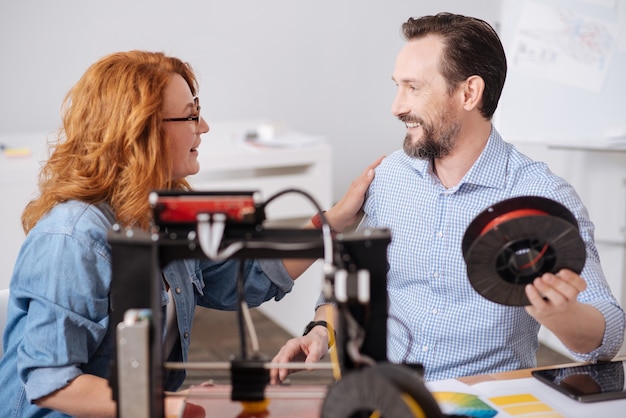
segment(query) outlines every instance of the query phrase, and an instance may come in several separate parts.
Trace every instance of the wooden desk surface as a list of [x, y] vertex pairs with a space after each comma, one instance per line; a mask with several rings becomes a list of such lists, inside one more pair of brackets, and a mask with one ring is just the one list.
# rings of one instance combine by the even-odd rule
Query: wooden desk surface
[[523, 369], [505, 372], [494, 373], [492, 374], [477, 375], [458, 378], [458, 380], [466, 384], [471, 385], [487, 381], [500, 380], [505, 380], [527, 378], [532, 376], [531, 373], [533, 370], [537, 370], [553, 368], [559, 368], [578, 365], [582, 363], [574, 363], [576, 362], [564, 364], [546, 366], [529, 369]]
[[265, 391], [265, 395], [268, 400], [267, 405], [267, 412], [249, 415], [242, 413], [242, 403], [230, 400], [231, 390], [231, 385], [207, 385], [190, 388], [184, 400], [186, 404], [183, 412], [176, 415], [166, 414], [166, 418], [235, 418], [243, 417], [248, 418], [319, 418], [322, 405], [326, 395], [327, 385], [268, 386]]
[[[286, 387], [268, 386], [266, 393], [270, 400], [273, 394], [281, 392], [281, 397], [271, 400], [267, 417], [283, 418], [293, 416], [295, 410], [300, 418], [319, 418], [319, 412], [327, 389], [327, 385], [295, 385]], [[182, 418], [196, 418], [201, 417], [205, 418], [218, 417], [223, 418], [231, 415], [235, 418], [241, 410], [241, 405], [237, 402], [230, 401], [230, 385], [217, 385], [191, 388], [185, 401], [202, 407], [207, 415], [197, 415], [192, 411], [186, 411], [182, 414]], [[499, 380], [521, 379], [530, 377], [533, 370], [580, 365], [580, 363], [563, 364], [489, 374], [470, 376], [459, 378], [460, 382], [471, 385], [483, 382]]]
[[[487, 381], [500, 380], [505, 380], [527, 378], [532, 376], [531, 373], [534, 370], [540, 370], [554, 368], [560, 368], [572, 366], [578, 366], [585, 363], [574, 362], [555, 365], [550, 365], [529, 369], [523, 369], [506, 372], [495, 373], [491, 374], [469, 376], [458, 378], [458, 380], [466, 384], [471, 385]], [[618, 356], [612, 360], [615, 361], [625, 361], [626, 357]]]
[[[320, 384], [316, 385], [297, 384], [290, 386], [267, 386], [266, 395], [269, 400], [267, 415], [258, 415], [258, 417], [277, 418], [291, 418], [295, 416], [299, 418], [319, 418], [322, 404], [325, 398], [328, 386]], [[242, 410], [241, 404], [230, 400], [231, 385], [222, 384], [218, 385], [195, 386], [186, 391], [187, 396], [178, 398], [181, 403], [186, 402], [184, 413], [168, 413], [166, 418], [236, 418]], [[531, 377], [531, 369], [466, 377], [457, 379], [469, 385], [485, 381]]]

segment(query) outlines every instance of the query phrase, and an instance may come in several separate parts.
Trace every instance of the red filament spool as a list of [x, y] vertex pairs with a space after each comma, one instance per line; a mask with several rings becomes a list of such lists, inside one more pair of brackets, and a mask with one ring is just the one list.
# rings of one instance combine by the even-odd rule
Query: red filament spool
[[569, 210], [558, 202], [546, 198], [531, 196], [523, 196], [502, 201], [488, 208], [479, 214], [467, 228], [462, 244], [463, 254], [467, 267], [468, 278], [476, 291], [486, 298], [497, 303], [513, 306], [522, 306], [530, 304], [526, 296], [524, 287], [536, 278], [547, 272], [555, 273], [564, 268], [580, 273], [584, 265], [586, 252], [584, 244], [579, 234], [577, 221]]

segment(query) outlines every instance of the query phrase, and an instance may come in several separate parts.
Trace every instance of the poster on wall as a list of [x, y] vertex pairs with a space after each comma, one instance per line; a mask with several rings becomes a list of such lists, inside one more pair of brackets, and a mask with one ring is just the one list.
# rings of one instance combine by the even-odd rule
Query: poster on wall
[[527, 2], [524, 6], [515, 35], [511, 52], [511, 66], [536, 76], [590, 91], [600, 91], [604, 84], [611, 61], [618, 44], [618, 29], [616, 24], [606, 21], [589, 17], [581, 12], [562, 7], [536, 2]]

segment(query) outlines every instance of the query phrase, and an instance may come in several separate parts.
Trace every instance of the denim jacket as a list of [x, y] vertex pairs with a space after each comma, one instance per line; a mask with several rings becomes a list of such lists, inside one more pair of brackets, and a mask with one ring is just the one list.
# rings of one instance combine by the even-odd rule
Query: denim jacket
[[[62, 388], [82, 373], [108, 378], [114, 338], [109, 329], [109, 296], [111, 277], [111, 248], [107, 241], [107, 233], [115, 221], [108, 205], [94, 206], [75, 200], [58, 205], [39, 221], [26, 237], [18, 256], [11, 281], [7, 323], [3, 341], [4, 356], [0, 360], [0, 417], [60, 417], [64, 414], [39, 408], [31, 402]], [[237, 310], [236, 280], [239, 265], [236, 261], [216, 262], [208, 260], [180, 260], [169, 263], [163, 270], [164, 277], [172, 291], [175, 303], [180, 342], [169, 357], [170, 361], [186, 361], [194, 312], [196, 305], [225, 310]], [[251, 260], [246, 262], [246, 298], [251, 307], [273, 298], [279, 300], [293, 287], [293, 281], [279, 260]], [[165, 390], [176, 390], [185, 378], [184, 372], [175, 372], [166, 377]], [[164, 305], [168, 302], [168, 293], [163, 289], [161, 298]]]

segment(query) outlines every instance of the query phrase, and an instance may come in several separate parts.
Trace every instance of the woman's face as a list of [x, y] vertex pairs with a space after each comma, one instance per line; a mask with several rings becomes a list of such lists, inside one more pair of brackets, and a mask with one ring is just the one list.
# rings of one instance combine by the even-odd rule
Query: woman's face
[[[164, 121], [163, 125], [172, 161], [172, 180], [182, 179], [199, 171], [198, 148], [201, 142], [200, 135], [209, 131], [209, 127], [206, 121], [200, 117], [199, 121]], [[199, 112], [188, 84], [180, 74], [173, 74], [164, 91], [163, 113], [164, 119], [181, 118], [199, 116]]]

